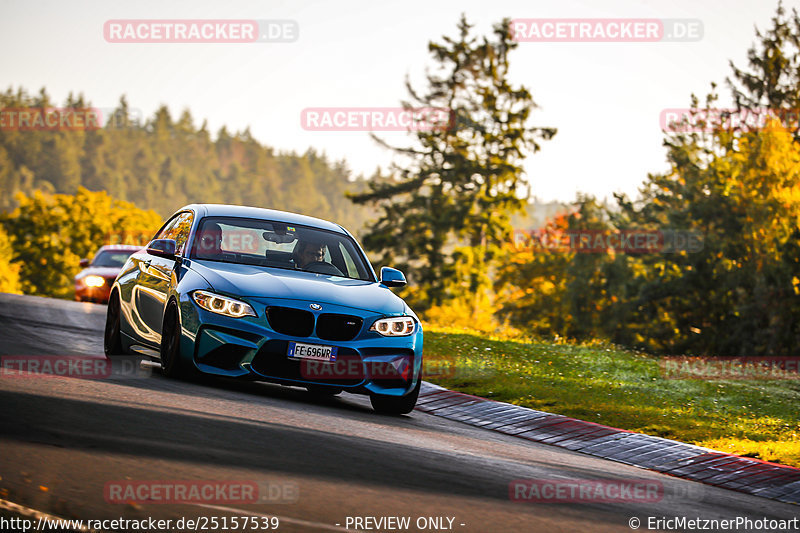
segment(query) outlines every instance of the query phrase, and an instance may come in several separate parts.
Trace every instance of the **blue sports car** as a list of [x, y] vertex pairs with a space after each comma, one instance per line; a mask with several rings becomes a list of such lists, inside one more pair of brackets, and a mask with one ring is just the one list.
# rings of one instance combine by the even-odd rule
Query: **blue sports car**
[[356, 239], [340, 225], [293, 213], [243, 206], [196, 204], [183, 207], [166, 222], [145, 249], [131, 255], [111, 288], [103, 343], [108, 357], [133, 352], [159, 360], [164, 374], [173, 378], [198, 373], [261, 380], [306, 387], [313, 394], [334, 395], [344, 391], [369, 395], [374, 410], [387, 413], [408, 413], [415, 407], [421, 385], [423, 334], [418, 317], [390, 288], [406, 285], [402, 272], [384, 266], [379, 280]]

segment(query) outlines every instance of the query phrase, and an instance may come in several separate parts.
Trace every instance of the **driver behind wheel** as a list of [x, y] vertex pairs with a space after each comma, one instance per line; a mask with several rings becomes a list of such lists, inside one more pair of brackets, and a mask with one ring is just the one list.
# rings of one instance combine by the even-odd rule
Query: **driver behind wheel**
[[299, 240], [293, 252], [293, 258], [297, 269], [305, 269], [309, 264], [324, 261], [325, 251], [325, 247], [323, 244], [300, 240]]

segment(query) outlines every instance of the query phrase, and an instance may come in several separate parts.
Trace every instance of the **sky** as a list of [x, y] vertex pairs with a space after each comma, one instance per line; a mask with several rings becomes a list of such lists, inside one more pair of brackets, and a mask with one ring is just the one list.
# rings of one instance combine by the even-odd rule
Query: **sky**
[[[498, 0], [270, 1], [71, 1], [3, 0], [0, 4], [0, 46], [5, 52], [0, 59], [0, 89], [23, 87], [33, 94], [44, 86], [56, 102], [63, 103], [69, 93], [83, 93], [96, 108], [114, 108], [124, 93], [131, 108], [149, 117], [163, 103], [176, 117], [188, 107], [198, 125], [205, 119], [211, 131], [249, 129], [258, 141], [279, 151], [304, 151], [311, 147], [336, 160], [345, 159], [354, 174], [370, 175], [378, 166], [387, 167], [394, 155], [374, 142], [366, 132], [306, 131], [301, 124], [301, 110], [312, 107], [391, 107], [406, 99], [405, 78], [423, 91], [425, 69], [435, 65], [427, 52], [428, 43], [454, 34], [461, 13], [485, 36], [500, 19], [576, 19], [621, 18], [694, 19], [702, 22], [702, 39], [685, 42], [522, 42], [510, 57], [512, 82], [528, 87], [538, 105], [531, 124], [558, 128], [558, 134], [525, 160], [526, 179], [539, 200], [569, 202], [581, 191], [604, 199], [619, 191], [634, 197], [647, 174], [667, 170], [660, 116], [663, 109], [688, 107], [691, 94], [706, 95], [712, 81], [721, 86], [721, 95], [726, 98], [725, 78], [731, 75], [729, 61], [745, 67], [747, 50], [755, 41], [755, 27], [767, 29], [778, 2], [770, 0], [711, 1], [707, 0], [513, 1]], [[118, 43], [105, 40], [103, 30], [105, 21], [130, 19], [229, 19], [288, 20], [296, 23], [299, 38], [290, 42], [224, 43]], [[399, 146], [409, 141], [405, 133], [393, 132], [381, 136]], [[800, 0], [784, 2], [785, 8], [799, 7]]]

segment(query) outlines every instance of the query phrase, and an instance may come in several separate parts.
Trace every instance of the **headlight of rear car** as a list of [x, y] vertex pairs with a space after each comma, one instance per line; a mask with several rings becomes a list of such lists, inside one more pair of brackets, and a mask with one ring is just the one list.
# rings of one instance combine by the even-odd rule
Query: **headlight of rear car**
[[257, 316], [255, 312], [251, 306], [244, 302], [197, 289], [192, 295], [195, 302], [202, 308], [214, 313], [236, 318], [247, 316]]
[[370, 331], [375, 331], [383, 336], [407, 336], [413, 334], [415, 327], [415, 323], [413, 318], [408, 316], [404, 316], [400, 317], [385, 318], [375, 321], [370, 328]]
[[86, 286], [91, 287], [100, 287], [104, 285], [105, 281], [103, 277], [95, 275], [89, 275], [84, 278], [84, 282]]

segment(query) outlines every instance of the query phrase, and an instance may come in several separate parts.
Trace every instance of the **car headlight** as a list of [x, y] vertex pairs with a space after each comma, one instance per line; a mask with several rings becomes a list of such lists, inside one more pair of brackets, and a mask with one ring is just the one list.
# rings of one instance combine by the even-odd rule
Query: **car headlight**
[[202, 308], [214, 313], [236, 318], [247, 316], [257, 316], [255, 312], [251, 306], [244, 302], [205, 291], [200, 290], [193, 292], [192, 296], [195, 302]]
[[84, 282], [86, 286], [91, 287], [100, 287], [105, 284], [105, 280], [103, 277], [95, 275], [89, 275], [84, 278]]
[[407, 336], [412, 334], [415, 329], [415, 322], [413, 318], [408, 316], [403, 316], [401, 317], [383, 318], [374, 322], [370, 328], [370, 331], [375, 331], [383, 336]]

